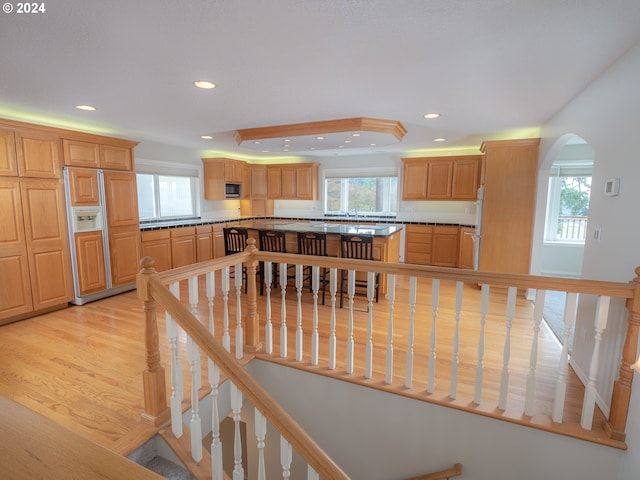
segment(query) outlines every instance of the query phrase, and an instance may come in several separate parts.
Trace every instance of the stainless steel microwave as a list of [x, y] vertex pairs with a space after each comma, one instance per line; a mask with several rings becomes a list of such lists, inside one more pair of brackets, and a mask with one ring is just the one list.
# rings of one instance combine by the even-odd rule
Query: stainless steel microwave
[[240, 198], [241, 194], [241, 184], [231, 184], [227, 183], [226, 185], [225, 183], [225, 198]]

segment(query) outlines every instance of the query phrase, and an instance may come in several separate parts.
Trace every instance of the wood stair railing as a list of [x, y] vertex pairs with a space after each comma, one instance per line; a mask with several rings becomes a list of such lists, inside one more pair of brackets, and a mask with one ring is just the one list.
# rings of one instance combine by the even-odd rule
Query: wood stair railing
[[[146, 352], [151, 367], [145, 373], [145, 382], [154, 383], [165, 376], [159, 364], [158, 335], [155, 317], [155, 302], [161, 305], [174, 319], [206, 356], [210, 358], [251, 403], [262, 413], [267, 420], [291, 445], [322, 478], [336, 480], [349, 480], [349, 478], [300, 426], [246, 370], [240, 362], [233, 357], [185, 307], [182, 303], [165, 288], [151, 267], [150, 259], [143, 259], [142, 263], [143, 269], [138, 277], [138, 295], [143, 302], [146, 315], [147, 330], [146, 334], [152, 348]], [[156, 398], [153, 402], [158, 414], [153, 416], [157, 418], [168, 417], [166, 399]], [[249, 283], [249, 296], [252, 290], [255, 299], [255, 264], [248, 274], [253, 275], [254, 281]]]
[[457, 477], [462, 475], [462, 463], [457, 463], [451, 468], [440, 471], [428, 474], [412, 477], [405, 480], [445, 480], [453, 477]]

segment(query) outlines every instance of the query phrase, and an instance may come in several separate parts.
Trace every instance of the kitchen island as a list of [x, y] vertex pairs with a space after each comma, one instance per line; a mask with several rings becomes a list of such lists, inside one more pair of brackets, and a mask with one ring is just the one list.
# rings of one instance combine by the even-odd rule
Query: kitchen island
[[[399, 262], [400, 254], [400, 235], [403, 225], [387, 224], [335, 223], [330, 222], [314, 221], [309, 222], [299, 221], [273, 220], [253, 220], [236, 222], [232, 225], [249, 229], [249, 237], [255, 239], [258, 247], [258, 230], [264, 230], [285, 231], [287, 253], [298, 253], [297, 236], [298, 232], [314, 232], [327, 234], [327, 251], [329, 256], [340, 257], [340, 234], [346, 234], [373, 235], [373, 255], [375, 260], [387, 262]], [[380, 293], [385, 295], [387, 291], [386, 275], [381, 275], [380, 284]]]

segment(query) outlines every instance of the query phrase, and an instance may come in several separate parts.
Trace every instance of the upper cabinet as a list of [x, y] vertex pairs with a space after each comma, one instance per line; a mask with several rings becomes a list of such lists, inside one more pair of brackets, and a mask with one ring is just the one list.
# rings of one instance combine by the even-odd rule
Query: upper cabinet
[[[251, 187], [249, 183], [250, 179], [248, 172], [249, 166], [243, 161], [224, 158], [202, 158], [203, 165], [204, 197], [207, 200], [222, 200], [226, 198], [241, 198], [240, 195], [244, 198], [248, 198]], [[227, 185], [241, 185], [241, 193], [234, 189], [227, 192]]]
[[72, 166], [94, 168], [101, 168], [113, 170], [120, 170], [129, 171], [133, 170], [133, 157], [131, 147], [89, 142], [77, 140], [63, 139], [63, 145], [65, 165]]
[[481, 155], [473, 156], [412, 158], [402, 159], [404, 167], [403, 178], [403, 187], [402, 200], [475, 200], [480, 182]]
[[244, 179], [245, 162], [237, 160], [232, 160], [224, 160], [224, 177], [225, 183], [242, 184]]
[[17, 176], [18, 174], [15, 145], [14, 130], [0, 128], [0, 176]]
[[51, 134], [44, 132], [21, 131], [19, 130], [15, 132], [15, 139], [19, 177], [48, 178], [61, 178], [60, 152], [60, 147], [59, 138]]
[[297, 163], [295, 164], [269, 165], [267, 168], [267, 192], [268, 198], [273, 199], [317, 200], [318, 196], [318, 163]]

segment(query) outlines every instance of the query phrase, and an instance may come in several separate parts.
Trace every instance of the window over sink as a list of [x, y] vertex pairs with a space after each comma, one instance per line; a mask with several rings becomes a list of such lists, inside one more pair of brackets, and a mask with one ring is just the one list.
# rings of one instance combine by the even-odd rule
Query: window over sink
[[363, 169], [353, 170], [325, 170], [324, 175], [324, 206], [325, 214], [334, 215], [352, 215], [352, 214], [373, 216], [380, 215], [388, 216], [396, 214], [398, 205], [398, 173], [396, 169]]

